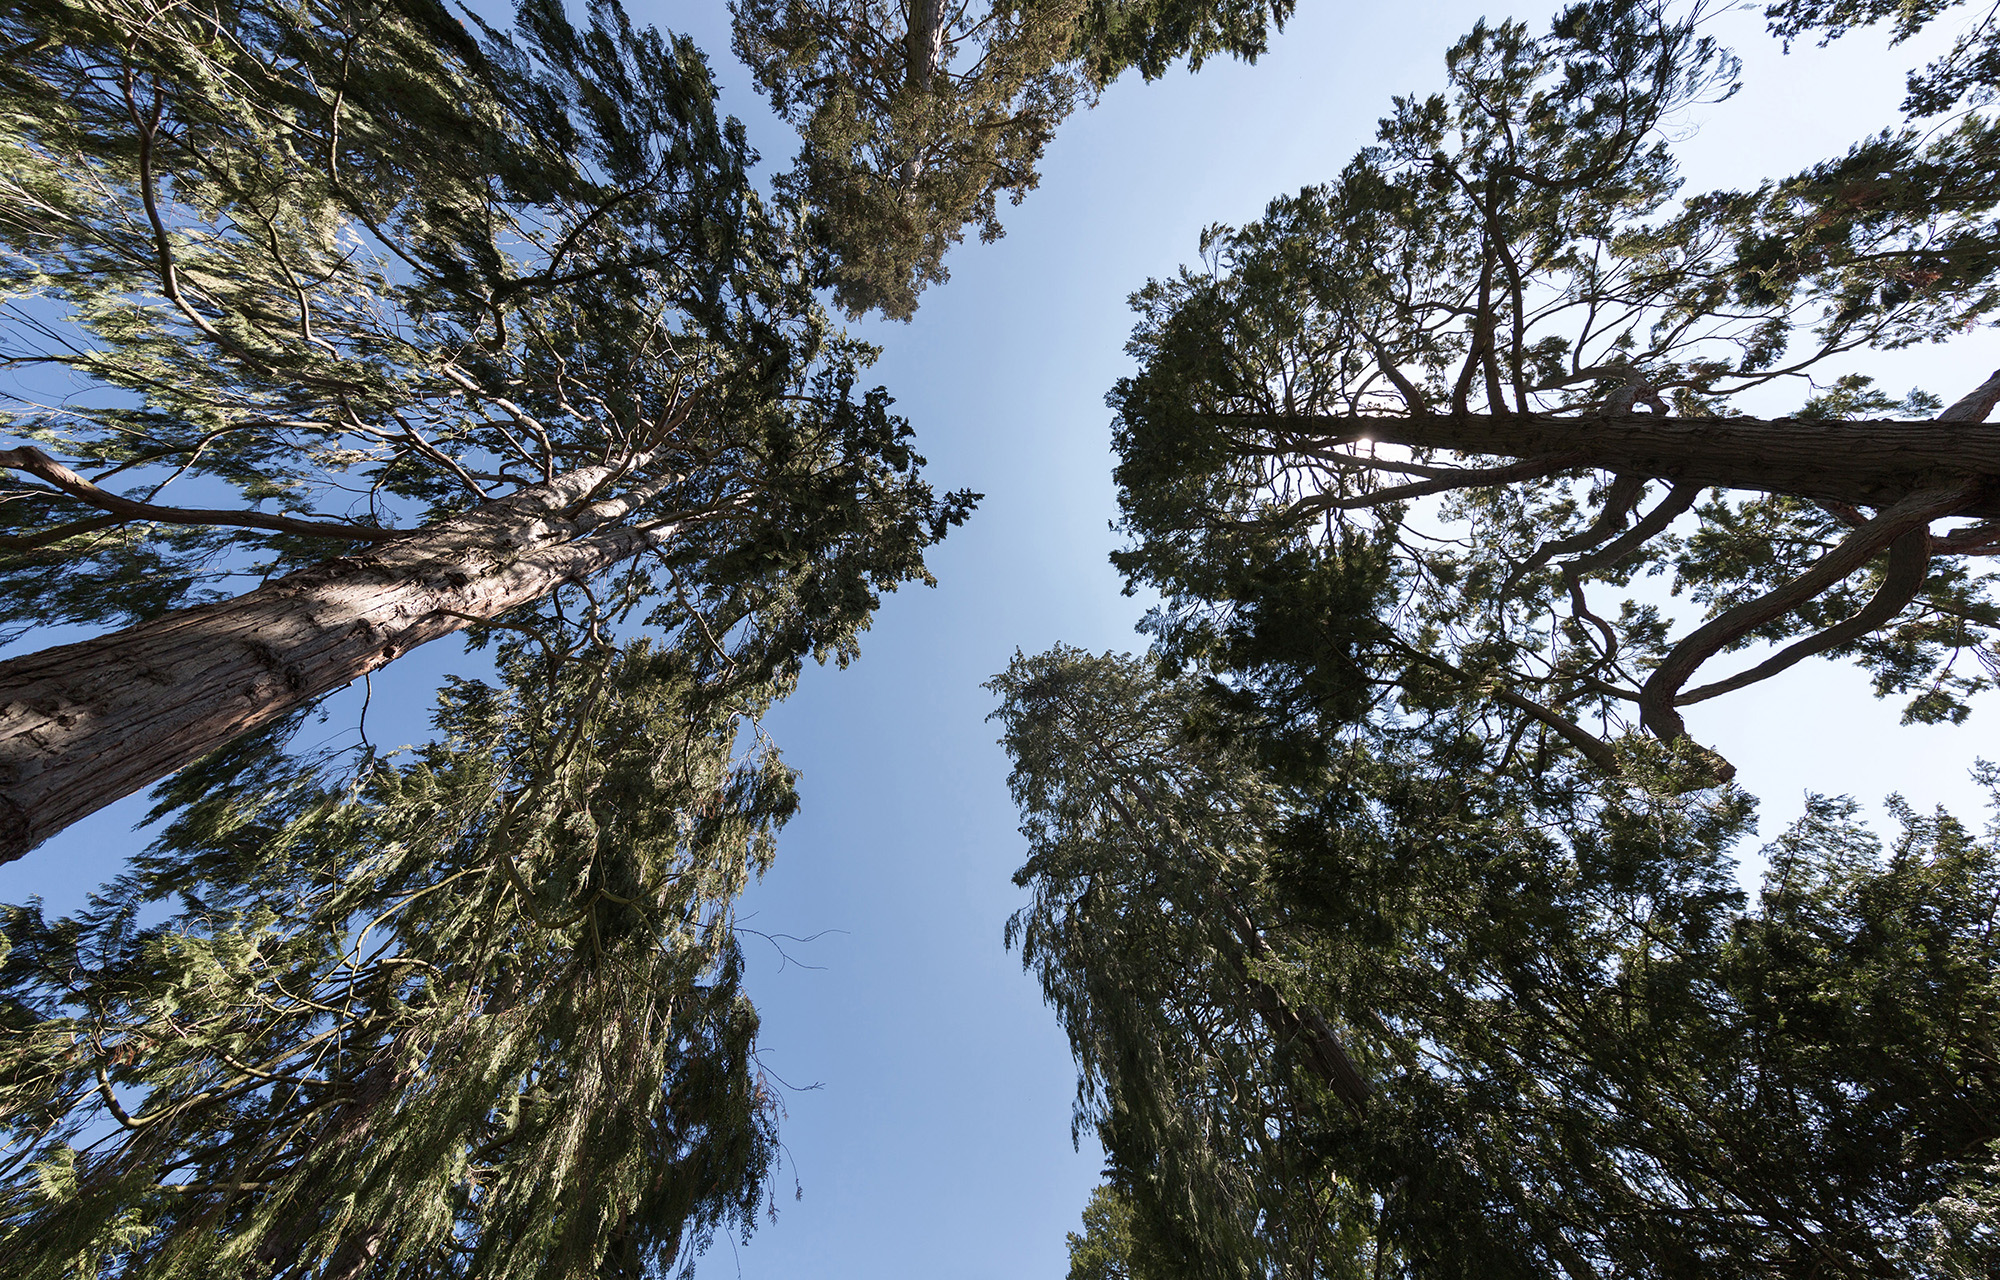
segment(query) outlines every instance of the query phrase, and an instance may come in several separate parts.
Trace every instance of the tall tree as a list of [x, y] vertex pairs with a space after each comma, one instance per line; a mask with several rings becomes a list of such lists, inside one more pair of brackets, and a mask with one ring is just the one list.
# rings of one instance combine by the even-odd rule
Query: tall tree
[[28, 382], [8, 392], [8, 430], [38, 443], [0, 452], [18, 478], [0, 505], [0, 614], [15, 624], [132, 622], [125, 630], [0, 663], [0, 858], [16, 857], [63, 826], [423, 644], [616, 566], [640, 574], [684, 626], [748, 626], [760, 639], [735, 657], [769, 673], [849, 645], [883, 589], [924, 576], [922, 549], [968, 512], [970, 495], [933, 496], [886, 393], [854, 390], [873, 352], [834, 333], [815, 303], [788, 226], [755, 195], [741, 126], [717, 118], [707, 66], [689, 42], [633, 28], [612, 0], [574, 27], [553, 0], [525, 2], [512, 36], [481, 28], [478, 41], [428, 0], [239, 5], [208, 12], [138, 0], [39, 0], [0, 16], [12, 53], [0, 75], [0, 232], [7, 244], [0, 356]]
[[[1160, 685], [1142, 665], [1060, 649], [1016, 662], [993, 682], [1031, 855], [1014, 879], [1034, 889], [1034, 901], [1010, 920], [1006, 931], [1069, 1033], [1080, 1071], [1075, 1129], [1096, 1126], [1139, 1233], [1161, 1256], [1233, 1262], [1198, 1274], [1255, 1276], [1263, 1215], [1280, 1240], [1297, 1224], [1309, 1251], [1317, 1246], [1311, 1222], [1275, 1209], [1308, 1205], [1318, 1195], [1278, 1153], [1321, 1122], [1321, 1106], [1362, 1108], [1370, 1092], [1337, 1031], [1309, 998], [1301, 998], [1267, 937], [1271, 902], [1260, 855], [1261, 833], [1277, 814], [1270, 785], [1245, 754], [1177, 735], [1174, 728], [1195, 713], [1190, 685]], [[1319, 1104], [1302, 1112], [1283, 1083], [1293, 1072], [1309, 1083], [1297, 1092]], [[1270, 1153], [1264, 1163], [1233, 1158], [1241, 1149]]]
[[441, 699], [437, 740], [399, 759], [365, 752], [308, 768], [272, 749], [299, 717], [215, 753], [165, 786], [161, 811], [174, 813], [158, 843], [76, 917], [48, 922], [34, 905], [7, 908], [0, 1120], [11, 1136], [0, 1184], [0, 1227], [15, 1276], [636, 1277], [688, 1266], [716, 1232], [752, 1229], [777, 1155], [773, 1090], [755, 1064], [756, 1015], [741, 991], [733, 901], [771, 859], [773, 834], [793, 810], [792, 776], [758, 735], [743, 733], [774, 689], [715, 680], [709, 656], [641, 641], [615, 646], [586, 609], [580, 620], [522, 623], [501, 646], [499, 684], [452, 681]]
[[[1377, 138], [1334, 182], [1273, 203], [1258, 223], [1209, 233], [1205, 264], [1137, 294], [1139, 371], [1114, 390], [1129, 577], [1166, 595], [1157, 633], [1174, 656], [1232, 672], [1243, 689], [1309, 714], [1336, 689], [1372, 699], [1395, 687], [1404, 712], [1455, 715], [1500, 742], [1552, 743], [1614, 773], [1627, 727], [1684, 742], [1683, 708], [1770, 677], [1814, 654], [1855, 655], [1920, 720], [1958, 719], [2000, 668], [1990, 640], [2000, 617], [1970, 559], [2000, 551], [2000, 434], [1981, 424], [2000, 394], [2000, 375], [1947, 409], [1920, 392], [1896, 401], [1839, 363], [1858, 348], [1943, 339], [1992, 312], [1995, 259], [1974, 252], [1996, 198], [1967, 148], [1990, 126], [1968, 119], [1911, 176], [1879, 174], [1880, 202], [1834, 227], [1781, 183], [1754, 194], [1682, 197], [1666, 124], [1734, 89], [1736, 63], [1701, 32], [1700, 5], [1677, 14], [1642, 0], [1595, 0], [1566, 9], [1539, 38], [1519, 24], [1480, 25], [1447, 54], [1448, 93], [1397, 99]], [[1657, 600], [1620, 590], [1655, 574], [1708, 609], [1706, 618], [1675, 635]], [[1737, 405], [1752, 394], [1799, 406], [1791, 417], [1748, 417]], [[1725, 674], [1711, 660], [1760, 643], [1774, 651]], [[1897, 240], [1897, 266], [1864, 249]], [[1948, 197], [1931, 179], [1958, 163]]]
[[[1993, 1218], [2000, 1056], [1995, 913], [2000, 897], [2000, 841], [1896, 805], [1903, 832], [1886, 852], [1845, 801], [1813, 800], [1804, 819], [1764, 851], [1770, 869], [1754, 907], [1735, 886], [1729, 855], [1747, 830], [1751, 804], [1738, 791], [1689, 790], [1666, 749], [1637, 752], [1622, 782], [1581, 770], [1568, 786], [1525, 766], [1496, 772], [1476, 742], [1411, 749], [1390, 733], [1352, 737], [1308, 775], [1281, 741], [1287, 726], [1240, 715], [1204, 681], [1161, 679], [1153, 662], [1061, 650], [1018, 660], [995, 683], [1030, 855], [1017, 877], [1034, 895], [1010, 929], [1069, 1035], [1079, 1069], [1078, 1119], [1103, 1141], [1115, 1190], [1094, 1251], [1072, 1244], [1072, 1263], [1120, 1259], [1145, 1276], [1434, 1277], [1673, 1275], [1982, 1276], [2000, 1259]], [[1223, 923], [1253, 902], [1263, 946], [1248, 972], [1338, 1031], [1369, 1089], [1359, 1108], [1318, 1066], [1308, 1037], [1270, 1035]], [[1138, 793], [1161, 797], [1156, 810], [1117, 801]]]
[[1006, 0], [989, 4], [940, 0], [732, 0], [736, 49], [779, 112], [800, 129], [802, 145], [786, 190], [812, 210], [809, 225], [838, 302], [853, 315], [875, 309], [892, 318], [909, 319], [924, 288], [948, 278], [943, 258], [971, 226], [988, 242], [1002, 235], [997, 203], [1003, 194], [1018, 202], [1040, 181], [1036, 167], [1058, 124], [1128, 67], [1154, 79], [1183, 55], [1197, 68], [1206, 57], [1225, 52], [1254, 61], [1293, 9], [1292, 0]]

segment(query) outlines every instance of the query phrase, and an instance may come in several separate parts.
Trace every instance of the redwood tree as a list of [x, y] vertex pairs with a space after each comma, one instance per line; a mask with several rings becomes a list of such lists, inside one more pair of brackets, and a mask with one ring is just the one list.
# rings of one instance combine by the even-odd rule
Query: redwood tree
[[[1334, 182], [1274, 202], [1259, 222], [1208, 234], [1202, 264], [1137, 294], [1139, 372], [1114, 390], [1129, 576], [1166, 594], [1155, 632], [1175, 658], [1206, 665], [1298, 714], [1346, 714], [1352, 698], [1415, 715], [1451, 715], [1506, 752], [1574, 751], [1612, 773], [1628, 727], [1685, 744], [1684, 708], [1769, 677], [1812, 655], [1856, 656], [1917, 720], [1958, 719], [2000, 668], [1990, 639], [2000, 620], [1975, 560], [2000, 550], [2000, 430], [1982, 424], [2000, 394], [2000, 377], [1970, 370], [1959, 402], [1882, 394], [1850, 362], [1858, 350], [1946, 338], [1992, 314], [1995, 261], [1979, 254], [1999, 191], [1970, 179], [1988, 128], [1975, 117], [1911, 165], [1877, 174], [1874, 203], [1818, 218], [1796, 179], [1750, 195], [1682, 193], [1670, 129], [1734, 89], [1735, 61], [1701, 32], [1700, 13], [1626, 0], [1573, 5], [1541, 36], [1518, 24], [1480, 25], [1449, 52], [1447, 92], [1398, 99], [1377, 137]], [[1671, 625], [1658, 598], [1620, 590], [1654, 575], [1707, 610], [1693, 625]], [[1730, 666], [1715, 659], [1759, 643], [1768, 649]]]
[[741, 126], [718, 118], [706, 63], [688, 41], [633, 28], [614, 2], [596, 3], [580, 28], [551, 0], [524, 3], [515, 33], [469, 32], [429, 0], [224, 7], [39, 0], [0, 17], [12, 53], [0, 78], [0, 233], [7, 247], [0, 353], [14, 373], [5, 428], [30, 443], [0, 453], [14, 477], [0, 506], [0, 611], [18, 635], [50, 622], [125, 629], [0, 664], [0, 858], [16, 857], [57, 829], [425, 643], [612, 568], [638, 575], [676, 629], [755, 634], [731, 659], [769, 673], [848, 646], [882, 589], [925, 575], [921, 551], [968, 511], [970, 496], [933, 497], [886, 393], [854, 388], [873, 352], [833, 331], [814, 301], [792, 220], [757, 197]]

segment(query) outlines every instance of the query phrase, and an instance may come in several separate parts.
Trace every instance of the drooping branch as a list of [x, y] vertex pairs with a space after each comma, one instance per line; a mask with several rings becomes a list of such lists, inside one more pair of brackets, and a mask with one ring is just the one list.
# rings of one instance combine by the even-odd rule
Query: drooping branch
[[[1246, 959], [1268, 957], [1270, 947], [1248, 914], [1225, 897], [1222, 906], [1243, 953], [1239, 954], [1224, 947], [1223, 954], [1244, 987], [1244, 995], [1274, 1038], [1283, 1043], [1298, 1041], [1306, 1048], [1308, 1067], [1358, 1115], [1363, 1111], [1371, 1090], [1330, 1025], [1318, 1011], [1308, 1006], [1301, 1014], [1275, 987], [1251, 974]], [[1164, 838], [1179, 844], [1173, 828], [1145, 788], [1134, 788], [1135, 799], [1146, 809]], [[1136, 835], [1143, 830], [1129, 806], [1115, 788], [1106, 788], [1103, 793], [1127, 829]], [[1193, 866], [1198, 857], [1182, 847], [1183, 860]]]
[[[101, 488], [32, 445], [0, 451], [0, 466], [32, 475], [68, 495], [123, 520], [137, 520], [176, 525], [241, 527], [354, 541], [385, 542], [409, 536], [413, 531], [341, 522], [308, 520], [254, 511], [208, 510], [165, 507], [122, 497]], [[79, 526], [108, 527], [109, 522], [83, 521], [41, 534], [22, 535], [10, 548], [23, 549], [91, 530]]]
[[1572, 720], [1536, 702], [1503, 687], [1489, 691], [1496, 701], [1520, 711], [1557, 733], [1608, 776], [1619, 777], [1623, 770], [1615, 752], [1607, 743]]
[[[1245, 997], [1275, 1040], [1299, 1045], [1305, 1052], [1306, 1068], [1325, 1084], [1357, 1115], [1362, 1114], [1371, 1090], [1344, 1049], [1336, 1033], [1317, 1010], [1308, 1006], [1301, 1012], [1293, 1009], [1276, 987], [1251, 974], [1244, 955], [1225, 950], [1224, 957], [1244, 987]], [[1249, 956], [1262, 958], [1269, 949], [1248, 918], [1231, 906], [1228, 912]]]
[[20, 553], [114, 527], [125, 522], [121, 518], [113, 516], [101, 516], [82, 519], [40, 530], [30, 534], [0, 536], [0, 552]]

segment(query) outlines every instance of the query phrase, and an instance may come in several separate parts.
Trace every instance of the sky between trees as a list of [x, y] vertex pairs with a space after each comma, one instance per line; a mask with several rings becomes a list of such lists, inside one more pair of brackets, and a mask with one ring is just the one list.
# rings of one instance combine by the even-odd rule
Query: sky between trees
[[[1021, 853], [981, 682], [1013, 653], [1062, 641], [1094, 649], [1139, 647], [1129, 628], [1145, 603], [1121, 597], [1104, 556], [1115, 545], [1103, 392], [1125, 368], [1126, 292], [1190, 259], [1202, 225], [1253, 218], [1269, 197], [1333, 176], [1395, 94], [1437, 85], [1442, 49], [1488, 8], [1453, 3], [1401, 9], [1323, 4], [1305, 6], [1257, 67], [1213, 62], [1198, 76], [1119, 84], [1056, 136], [1039, 191], [1003, 215], [1009, 235], [993, 247], [962, 247], [912, 323], [861, 326], [886, 352], [875, 371], [917, 427], [937, 487], [983, 489], [983, 509], [933, 557], [940, 588], [891, 597], [849, 671], [813, 671], [769, 726], [803, 776], [803, 814], [781, 838], [777, 866], [743, 905], [751, 928], [820, 940], [752, 950], [749, 989], [763, 1013], [767, 1064], [792, 1084], [825, 1087], [790, 1096], [783, 1142], [803, 1192], [745, 1248], [717, 1245], [703, 1265], [710, 1275], [1061, 1275], [1063, 1242], [1096, 1179], [1095, 1152], [1068, 1149], [1070, 1066], [1058, 1031], [998, 934], [1018, 895], [1006, 881]], [[1762, 804], [1767, 836], [1798, 812], [1806, 786], [1876, 801], [1890, 789], [1973, 816], [1978, 806], [1963, 769], [1989, 735], [1982, 706], [1964, 728], [1896, 728], [1894, 708], [1872, 702], [1859, 672], [1815, 664], [1689, 715], [1696, 736], [1725, 750]], [[1754, 13], [1728, 14], [1718, 32], [1746, 58], [1744, 93], [1693, 121], [1681, 149], [1693, 188], [1749, 182], [1834, 152], [1891, 115], [1905, 66], [1924, 60], [1921, 45], [1885, 53], [1875, 32], [1781, 58]], [[141, 805], [125, 802], [0, 873], [0, 900], [42, 892], [58, 910], [116, 865]], [[728, 110], [745, 118], [765, 155], [783, 158], [791, 144], [728, 55], [725, 13], [634, 5], [634, 19], [688, 32], [711, 56]], [[1977, 333], [1950, 348], [1856, 361], [1894, 393], [1916, 384], [1952, 400], [2000, 362], [1991, 337]], [[430, 692], [452, 653], [422, 651], [374, 680], [369, 733], [382, 742], [420, 739]], [[352, 722], [359, 690], [329, 703], [328, 734]], [[1539, 25], [1546, 13], [1519, 7], [1508, 14]]]

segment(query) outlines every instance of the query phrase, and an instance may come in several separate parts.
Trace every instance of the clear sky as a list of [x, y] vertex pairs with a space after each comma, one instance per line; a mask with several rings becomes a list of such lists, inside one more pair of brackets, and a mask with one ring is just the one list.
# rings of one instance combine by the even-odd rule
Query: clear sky
[[[1307, 0], [1264, 61], [1117, 85], [1057, 135], [1038, 190], [1007, 214], [1008, 235], [996, 245], [961, 247], [912, 324], [864, 326], [885, 351], [877, 372], [914, 423], [937, 486], [986, 493], [979, 514], [932, 558], [942, 585], [890, 598], [852, 668], [814, 671], [767, 727], [803, 777], [804, 811], [782, 837], [777, 865], [741, 910], [750, 929], [819, 940], [776, 948], [749, 937], [752, 993], [763, 1011], [766, 1066], [802, 1092], [789, 1094], [778, 1215], [745, 1246], [716, 1241], [701, 1273], [750, 1280], [1059, 1280], [1067, 1267], [1063, 1243], [1099, 1173], [1097, 1149], [1070, 1147], [1071, 1064], [1058, 1029], [1000, 935], [1023, 894], [1009, 883], [1023, 850], [982, 683], [1012, 656], [1058, 642], [1129, 650], [1143, 602], [1123, 597], [1105, 555], [1115, 544], [1105, 391], [1126, 368], [1127, 293], [1192, 257], [1203, 225], [1253, 219], [1271, 196], [1335, 176], [1397, 94], [1438, 88], [1444, 48], [1483, 14], [1545, 23], [1552, 4], [1341, 4]], [[2000, 730], [1992, 700], [1963, 728], [1902, 729], [1857, 673], [1818, 664], [1697, 709], [1690, 726], [1740, 766], [1740, 781], [1764, 800], [1766, 836], [1797, 814], [1807, 786], [1875, 801], [1891, 790], [1979, 817], [1963, 768]], [[1892, 120], [1903, 68], [1925, 56], [1867, 33], [1782, 58], [1750, 5], [1720, 15], [1715, 30], [1747, 58], [1745, 92], [1708, 113], [1684, 145], [1693, 189], [1752, 182], [1831, 154]], [[72, 904], [134, 843], [124, 832], [143, 806], [128, 801], [0, 872], [0, 901], [43, 892], [56, 909]], [[731, 57], [721, 3], [678, 6], [631, 1], [635, 18], [689, 32], [712, 56], [727, 104], [775, 162], [790, 156], [790, 136], [766, 115]], [[420, 737], [430, 688], [458, 658], [448, 641], [402, 659], [376, 682], [369, 727], [378, 743]], [[1983, 331], [1948, 349], [1859, 364], [1898, 394], [1914, 383], [1954, 400], [2000, 365], [2000, 343]], [[350, 722], [359, 696], [347, 694], [326, 729]]]

